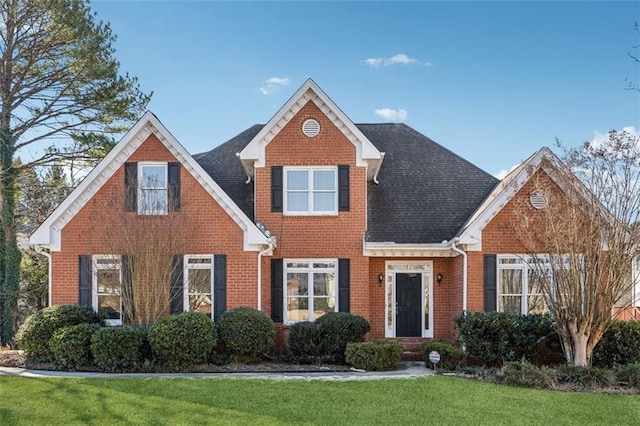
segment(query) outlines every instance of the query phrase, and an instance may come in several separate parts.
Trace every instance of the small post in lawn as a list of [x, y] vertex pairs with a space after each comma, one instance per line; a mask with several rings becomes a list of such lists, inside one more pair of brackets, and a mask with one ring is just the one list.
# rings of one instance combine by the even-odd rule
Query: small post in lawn
[[440, 353], [434, 350], [429, 353], [429, 359], [432, 363], [434, 367], [434, 372], [437, 373], [437, 364], [438, 364], [440, 360]]

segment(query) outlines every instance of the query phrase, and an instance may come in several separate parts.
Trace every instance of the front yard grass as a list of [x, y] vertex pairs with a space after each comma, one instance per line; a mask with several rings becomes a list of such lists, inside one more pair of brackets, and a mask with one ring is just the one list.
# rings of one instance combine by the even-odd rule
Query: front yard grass
[[510, 387], [439, 376], [411, 379], [388, 379], [373, 381], [320, 381], [202, 378], [107, 378], [103, 379], [49, 378], [29, 378], [0, 376], [0, 418], [3, 425], [53, 424], [58, 425], [148, 424], [161, 425], [190, 424], [400, 424], [510, 424], [577, 424], [635, 424], [640, 416], [640, 396], [630, 395], [571, 393]]

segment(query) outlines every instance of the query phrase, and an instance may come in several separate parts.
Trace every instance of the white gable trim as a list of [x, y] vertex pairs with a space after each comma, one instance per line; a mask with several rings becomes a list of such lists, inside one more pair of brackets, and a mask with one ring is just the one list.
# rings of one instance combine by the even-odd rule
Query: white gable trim
[[61, 231], [125, 162], [143, 143], [151, 134], [155, 135], [171, 153], [238, 225], [244, 231], [244, 251], [257, 251], [270, 244], [267, 238], [193, 158], [186, 150], [151, 112], [146, 112], [143, 116], [124, 136], [105, 157], [86, 177], [30, 237], [30, 244], [46, 247], [53, 251], [61, 251]]
[[440, 244], [412, 244], [388, 242], [365, 242], [363, 248], [363, 255], [370, 257], [455, 257], [459, 254], [451, 249], [451, 246], [447, 241]]
[[308, 79], [295, 93], [238, 155], [251, 178], [254, 173], [254, 168], [265, 167], [265, 151], [266, 147], [294, 116], [309, 102], [313, 102], [345, 136], [356, 147], [356, 166], [367, 166], [367, 178], [373, 181], [382, 163], [383, 155], [324, 92], [320, 88], [312, 79]]
[[526, 160], [504, 178], [494, 189], [462, 228], [458, 235], [458, 240], [460, 245], [466, 245], [470, 251], [482, 251], [482, 230], [515, 195], [538, 170], [543, 167], [544, 158], [550, 162], [551, 168], [545, 170], [554, 181], [554, 175], [553, 168], [563, 168], [565, 166], [557, 156], [547, 147], [543, 147]]

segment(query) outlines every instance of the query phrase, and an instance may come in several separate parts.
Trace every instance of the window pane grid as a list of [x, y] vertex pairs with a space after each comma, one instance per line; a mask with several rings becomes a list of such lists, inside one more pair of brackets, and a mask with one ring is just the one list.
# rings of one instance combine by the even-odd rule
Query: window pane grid
[[286, 169], [286, 212], [300, 214], [333, 214], [337, 213], [337, 169], [320, 169], [311, 168], [307, 169]]
[[213, 261], [212, 256], [201, 256], [185, 256], [185, 266], [184, 295], [184, 310], [203, 313], [212, 316], [213, 312]]
[[336, 279], [337, 273], [335, 261], [299, 261], [286, 261], [284, 274], [285, 280], [285, 303], [286, 321], [291, 322], [314, 320], [328, 312], [334, 312], [336, 308]]
[[[546, 284], [544, 280], [553, 280], [552, 271], [552, 263], [549, 257], [515, 256], [506, 256], [498, 259], [498, 289], [497, 293], [498, 301], [498, 311], [526, 314], [533, 313], [544, 313], [549, 311], [544, 299], [543, 289]], [[566, 262], [560, 258], [556, 264], [561, 267]]]

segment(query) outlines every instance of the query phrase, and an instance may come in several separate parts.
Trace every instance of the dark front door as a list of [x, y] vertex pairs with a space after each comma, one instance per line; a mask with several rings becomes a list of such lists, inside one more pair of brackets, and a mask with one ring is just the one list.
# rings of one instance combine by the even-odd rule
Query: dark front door
[[419, 337], [422, 335], [421, 330], [421, 274], [414, 273], [410, 274], [404, 273], [396, 273], [396, 337]]

